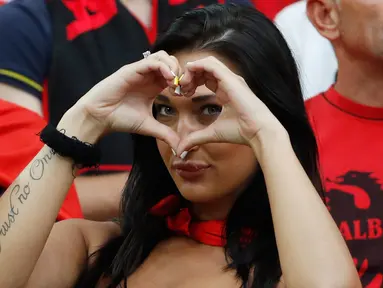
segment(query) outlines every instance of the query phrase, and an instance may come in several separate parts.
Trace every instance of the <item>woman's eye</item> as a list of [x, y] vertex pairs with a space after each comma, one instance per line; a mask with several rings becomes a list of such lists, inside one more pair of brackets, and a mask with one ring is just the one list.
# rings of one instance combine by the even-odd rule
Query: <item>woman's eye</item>
[[222, 110], [222, 107], [217, 105], [207, 105], [203, 107], [202, 108], [202, 114], [208, 116], [216, 116], [220, 114]]
[[171, 116], [175, 114], [174, 109], [170, 107], [165, 105], [157, 105], [156, 109], [158, 114], [158, 115], [165, 116]]

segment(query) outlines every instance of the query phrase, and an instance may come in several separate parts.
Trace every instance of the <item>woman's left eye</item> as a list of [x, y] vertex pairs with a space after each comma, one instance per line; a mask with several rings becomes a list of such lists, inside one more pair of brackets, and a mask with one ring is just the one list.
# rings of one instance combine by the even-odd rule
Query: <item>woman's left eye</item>
[[206, 105], [201, 108], [201, 111], [203, 115], [211, 116], [215, 116], [221, 113], [222, 109], [222, 107], [217, 105]]

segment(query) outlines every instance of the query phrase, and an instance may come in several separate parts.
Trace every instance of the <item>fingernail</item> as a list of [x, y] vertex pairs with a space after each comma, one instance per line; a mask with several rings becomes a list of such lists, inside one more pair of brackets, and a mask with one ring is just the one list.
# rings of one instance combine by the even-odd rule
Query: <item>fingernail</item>
[[187, 62], [186, 65], [192, 65], [194, 63], [192, 62]]
[[171, 150], [174, 156], [176, 156], [177, 155], [175, 150], [172, 148], [171, 149]]
[[178, 77], [177, 76], [171, 69], [171, 73], [174, 77]]
[[179, 86], [177, 86], [174, 91], [175, 91], [175, 94], [180, 95], [181, 95], [181, 87]]
[[179, 85], [179, 80], [178, 76], [175, 76], [173, 83], [176, 87], [177, 86]]
[[188, 152], [189, 151], [185, 151], [181, 153], [180, 158], [183, 159], [187, 156]]

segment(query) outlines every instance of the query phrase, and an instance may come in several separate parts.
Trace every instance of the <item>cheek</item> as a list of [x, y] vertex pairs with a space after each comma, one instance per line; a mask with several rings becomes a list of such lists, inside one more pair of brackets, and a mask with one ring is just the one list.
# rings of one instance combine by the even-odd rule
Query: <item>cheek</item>
[[243, 145], [221, 143], [219, 144], [210, 144], [204, 145], [207, 152], [209, 156], [214, 163], [221, 179], [227, 181], [233, 181], [237, 185], [244, 181], [254, 174], [257, 166], [257, 161], [253, 152], [251, 148], [247, 146]]
[[371, 51], [378, 49], [380, 50], [382, 46], [382, 37], [383, 29], [382, 25], [383, 15], [383, 8], [382, 1], [378, 0], [379, 4], [373, 3], [378, 1], [374, 0], [362, 0], [363, 4], [353, 6], [344, 13], [344, 18], [342, 18], [342, 23], [343, 37], [352, 48], [360, 50], [361, 49]]
[[159, 152], [163, 161], [167, 168], [169, 168], [170, 159], [172, 156], [173, 155], [171, 149], [169, 145], [164, 142], [157, 139], [156, 141]]

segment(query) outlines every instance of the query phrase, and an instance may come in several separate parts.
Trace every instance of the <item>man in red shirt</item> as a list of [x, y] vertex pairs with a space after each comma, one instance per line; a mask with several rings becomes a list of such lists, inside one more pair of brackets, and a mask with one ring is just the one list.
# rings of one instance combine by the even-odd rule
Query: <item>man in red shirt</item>
[[324, 179], [328, 206], [343, 235], [347, 242], [352, 254], [364, 287], [371, 288], [383, 288], [383, 121], [383, 0], [307, 0], [307, 11], [309, 18], [320, 34], [332, 42], [339, 64], [339, 69], [336, 84], [327, 91], [307, 101], [307, 110], [318, 140], [321, 167]]

